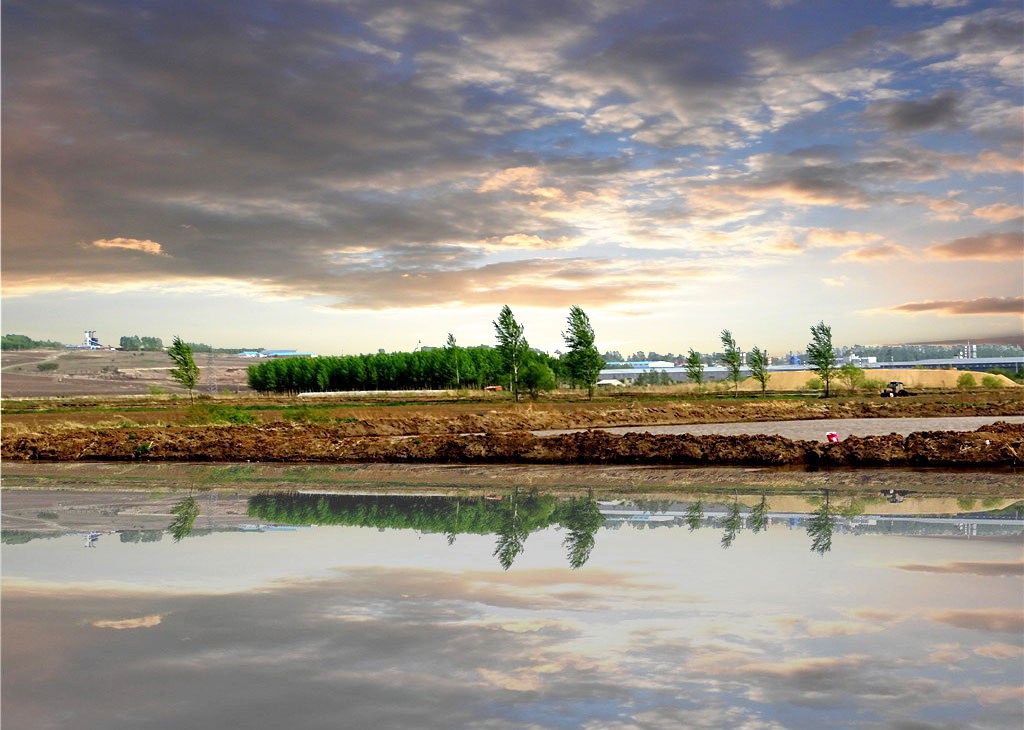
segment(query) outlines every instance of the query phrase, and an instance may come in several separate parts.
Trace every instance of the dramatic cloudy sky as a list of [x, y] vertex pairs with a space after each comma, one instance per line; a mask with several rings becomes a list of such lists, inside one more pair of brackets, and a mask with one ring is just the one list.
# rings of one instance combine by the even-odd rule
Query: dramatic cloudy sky
[[347, 353], [441, 343], [449, 330], [465, 345], [492, 341], [491, 321], [502, 304], [511, 304], [535, 346], [554, 348], [570, 304], [589, 311], [603, 349], [713, 350], [719, 329], [731, 327], [741, 345], [799, 350], [817, 319], [832, 323], [837, 343], [903, 341], [1019, 333], [1024, 302], [1021, 154], [1024, 15], [1017, 0], [864, 0], [860, 2], [572, 0], [194, 2], [13, 0], [3, 4], [3, 331], [74, 341], [87, 326], [114, 343], [123, 334], [173, 335], [228, 346], [296, 347]]

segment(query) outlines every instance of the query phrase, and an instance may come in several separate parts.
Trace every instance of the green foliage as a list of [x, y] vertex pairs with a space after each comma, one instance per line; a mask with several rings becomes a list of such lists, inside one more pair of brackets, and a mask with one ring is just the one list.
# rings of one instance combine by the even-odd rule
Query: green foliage
[[498, 343], [497, 348], [504, 367], [504, 371], [508, 376], [515, 400], [519, 399], [520, 371], [530, 347], [524, 336], [524, 327], [516, 321], [510, 308], [506, 304], [502, 309], [497, 320], [493, 322]]
[[634, 380], [634, 384], [640, 386], [657, 386], [672, 385], [675, 381], [663, 370], [657, 371], [649, 371], [640, 373]]
[[972, 373], [962, 373], [958, 378], [956, 384], [957, 388], [963, 390], [977, 388], [977, 382]]
[[140, 458], [150, 453], [152, 449], [152, 442], [140, 442], [133, 448], [133, 453], [136, 458]]
[[188, 344], [192, 349], [194, 353], [202, 352], [203, 353], [210, 353], [214, 352], [214, 348], [207, 344], [201, 343], [197, 343], [189, 342]]
[[818, 377], [812, 377], [805, 383], [804, 388], [808, 390], [815, 391], [823, 389], [823, 384], [822, 380]]
[[685, 363], [685, 367], [688, 379], [700, 388], [704, 385], [704, 364], [700, 354], [691, 348]]
[[194, 522], [199, 513], [199, 506], [197, 501], [194, 497], [189, 496], [175, 504], [171, 509], [171, 513], [175, 515], [175, 519], [168, 528], [175, 542], [178, 542], [185, 537], [192, 533]]
[[1004, 368], [993, 368], [988, 372], [993, 375], [1002, 375], [1007, 378], [1019, 383], [1024, 383], [1024, 371], [1014, 372]]
[[589, 399], [593, 394], [593, 389], [599, 378], [600, 371], [605, 364], [595, 345], [595, 334], [588, 317], [580, 307], [573, 305], [570, 310], [567, 320], [567, 330], [562, 333], [563, 340], [569, 349], [562, 357], [572, 387], [587, 387]]
[[194, 362], [192, 349], [176, 335], [168, 352], [168, 355], [176, 365], [170, 372], [171, 377], [189, 390], [190, 400], [193, 400], [193, 391], [198, 381], [200, 371]]
[[762, 396], [765, 393], [768, 380], [772, 377], [768, 371], [769, 363], [769, 358], [767, 352], [761, 350], [755, 346], [750, 352], [748, 356], [748, 365], [752, 373], [752, 377], [760, 383], [762, 392]]
[[303, 405], [287, 407], [281, 411], [281, 416], [282, 420], [293, 422], [316, 423], [326, 423], [334, 420], [326, 409], [313, 408], [313, 407]]
[[161, 351], [163, 348], [162, 339], [158, 337], [151, 337], [134, 335], [132, 336], [122, 336], [119, 341], [119, 349], [129, 351], [137, 351], [141, 350], [148, 351]]
[[36, 366], [37, 370], [44, 372], [51, 372], [57, 370], [59, 366], [58, 362], [48, 361], [46, 362], [38, 363]]
[[295, 493], [269, 493], [250, 497], [248, 512], [250, 516], [281, 524], [297, 524], [342, 525], [412, 530], [446, 535], [451, 543], [458, 534], [495, 534], [497, 538], [494, 554], [506, 570], [524, 549], [526, 539], [534, 531], [557, 524], [568, 530], [564, 541], [570, 566], [577, 569], [587, 561], [594, 544], [594, 536], [603, 521], [595, 501], [583, 498], [560, 501], [552, 496], [512, 494], [499, 501], [471, 498], [335, 495], [307, 495]]
[[151, 395], [164, 395], [167, 391], [163, 388], [159, 386], [153, 385], [148, 386], [148, 393]]
[[826, 490], [825, 497], [820, 506], [808, 521], [806, 530], [811, 539], [811, 551], [822, 555], [831, 550], [832, 539], [835, 523], [835, 517], [830, 505], [828, 492]]
[[865, 390], [872, 391], [876, 391], [880, 392], [886, 385], [885, 381], [878, 379], [865, 378], [862, 382], [862, 386]]
[[24, 335], [16, 334], [3, 335], [0, 339], [0, 349], [5, 350], [52, 349], [61, 349], [65, 346], [61, 343], [52, 341], [36, 341]]
[[832, 343], [832, 336], [830, 327], [820, 321], [817, 325], [812, 325], [810, 329], [812, 340], [807, 346], [807, 358], [809, 363], [816, 368], [824, 386], [826, 398], [830, 393], [830, 382], [836, 370], [837, 358]]
[[732, 545], [741, 529], [742, 524], [741, 509], [737, 500], [728, 506], [727, 514], [723, 521], [724, 532], [721, 541], [721, 546], [726, 549]]
[[40, 519], [53, 520], [58, 519], [58, 514], [53, 512], [46, 511], [42, 512], [37, 512], [37, 518]]
[[738, 385], [741, 379], [741, 354], [736, 342], [728, 328], [721, 331], [721, 341], [724, 353], [721, 359], [722, 363], [727, 369], [727, 379], [733, 382], [737, 396], [738, 394]]
[[975, 507], [976, 503], [976, 499], [969, 497], [959, 497], [957, 500], [957, 504], [959, 508], [963, 511], [968, 512], [972, 511]]
[[686, 511], [685, 521], [688, 527], [691, 532], [701, 527], [704, 517], [704, 504], [702, 500], [698, 499], [697, 501], [690, 504]]
[[768, 524], [767, 517], [768, 506], [766, 496], [762, 495], [760, 502], [752, 508], [751, 517], [751, 525], [752, 531], [756, 534], [763, 530], [767, 529]]
[[844, 383], [849, 391], [853, 392], [865, 386], [866, 380], [864, 370], [851, 363], [847, 363], [839, 367], [836, 373], [837, 377]]
[[522, 384], [532, 398], [536, 398], [541, 391], [550, 391], [556, 388], [555, 376], [551, 368], [547, 364], [531, 358], [523, 367], [520, 378]]
[[248, 411], [237, 406], [201, 403], [190, 408], [185, 417], [186, 423], [193, 425], [213, 424], [217, 423], [239, 425], [247, 425], [256, 423], [255, 417]]
[[983, 388], [990, 389], [998, 389], [1003, 387], [1003, 384], [997, 376], [991, 374], [987, 374], [982, 377], [981, 384]]
[[[302, 357], [276, 358], [248, 368], [248, 384], [260, 393], [286, 393], [363, 390], [442, 389], [450, 387], [454, 373], [451, 367], [451, 353], [446, 348], [426, 351], [370, 354], [350, 356], [306, 358]], [[479, 387], [501, 383], [505, 371], [499, 352], [493, 347], [458, 348], [460, 385]], [[558, 375], [558, 359], [531, 352], [531, 358], [542, 361]]]

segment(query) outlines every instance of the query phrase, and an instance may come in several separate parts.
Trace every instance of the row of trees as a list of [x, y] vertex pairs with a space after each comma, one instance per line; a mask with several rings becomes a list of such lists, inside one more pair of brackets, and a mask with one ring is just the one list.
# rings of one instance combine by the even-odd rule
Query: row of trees
[[525, 336], [525, 327], [518, 322], [510, 308], [505, 305], [494, 322], [496, 346], [459, 347], [453, 334], [449, 334], [445, 348], [407, 353], [382, 353], [351, 356], [273, 359], [248, 368], [249, 386], [260, 392], [291, 393], [356, 390], [476, 388], [498, 385], [509, 388], [517, 400], [523, 390], [532, 395], [555, 388], [558, 383], [585, 388], [592, 395], [603, 361], [594, 345], [594, 331], [585, 312], [576, 305], [570, 309], [563, 338], [568, 349], [559, 359], [531, 349]]
[[27, 336], [18, 334], [7, 334], [0, 337], [0, 349], [5, 351], [12, 350], [45, 349], [61, 349], [65, 346], [61, 343], [53, 341], [37, 341], [32, 339]]
[[[825, 389], [825, 397], [829, 395], [831, 382], [837, 371], [837, 356], [832, 344], [831, 328], [822, 322], [810, 327], [811, 339], [807, 346], [808, 363], [817, 370]], [[738, 393], [738, 384], [745, 378], [742, 374], [743, 366], [741, 351], [729, 329], [723, 329], [720, 337], [724, 352], [719, 359], [727, 371], [726, 379], [734, 384], [735, 392]], [[760, 383], [763, 395], [771, 376], [768, 370], [770, 360], [767, 351], [755, 346], [747, 355], [746, 366], [754, 379]], [[691, 348], [685, 362], [685, 367], [688, 379], [699, 387], [703, 386], [705, 379], [704, 356]]]
[[133, 335], [134, 336], [121, 336], [119, 342], [119, 349], [127, 351], [163, 351], [163, 346], [162, 339], [158, 337], [153, 337]]

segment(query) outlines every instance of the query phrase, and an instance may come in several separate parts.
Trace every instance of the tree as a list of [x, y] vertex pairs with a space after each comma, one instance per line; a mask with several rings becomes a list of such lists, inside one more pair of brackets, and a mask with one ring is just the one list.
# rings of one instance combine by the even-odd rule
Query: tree
[[194, 522], [199, 513], [199, 507], [195, 497], [190, 495], [176, 503], [172, 508], [171, 513], [176, 517], [168, 528], [175, 543], [192, 533]]
[[866, 382], [865, 375], [865, 371], [852, 363], [847, 363], [838, 368], [837, 373], [837, 377], [845, 383], [850, 391], [854, 392]]
[[748, 362], [752, 375], [761, 385], [762, 395], [765, 394], [767, 382], [771, 378], [771, 374], [768, 372], [769, 362], [767, 351], [763, 351], [755, 346], [749, 354]]
[[824, 397], [829, 397], [830, 389], [830, 382], [836, 370], [837, 360], [832, 344], [831, 328], [821, 321], [816, 325], [810, 327], [812, 339], [807, 346], [807, 356], [809, 364], [816, 368], [825, 388]]
[[701, 527], [704, 517], [704, 505], [703, 500], [699, 499], [691, 504], [687, 507], [685, 520], [691, 532]]
[[563, 340], [569, 349], [564, 357], [571, 381], [574, 386], [578, 384], [587, 388], [588, 398], [592, 399], [593, 389], [598, 380], [601, 369], [604, 365], [604, 361], [594, 344], [595, 335], [587, 314], [578, 306], [572, 305], [567, 320], [568, 329], [562, 333]]
[[149, 351], [163, 351], [162, 339], [158, 337], [141, 337], [140, 339], [141, 349]]
[[752, 508], [751, 517], [751, 524], [752, 530], [755, 534], [763, 530], [767, 529], [767, 512], [768, 506], [765, 495], [762, 495], [760, 502]]
[[189, 391], [190, 401], [194, 403], [193, 391], [198, 381], [199, 375], [199, 369], [194, 362], [192, 350], [180, 337], [175, 336], [172, 344], [167, 353], [176, 366], [170, 372], [170, 376]]
[[556, 386], [555, 375], [548, 365], [538, 360], [531, 360], [523, 366], [521, 373], [521, 382], [531, 397], [535, 399], [540, 392], [554, 390]]
[[977, 384], [973, 374], [969, 373], [963, 373], [958, 377], [956, 385], [958, 389], [965, 390], [975, 388]]
[[501, 357], [505, 371], [510, 377], [510, 383], [516, 403], [519, 399], [519, 393], [520, 371], [529, 348], [528, 343], [524, 336], [524, 327], [516, 321], [510, 308], [506, 304], [502, 309], [497, 320], [492, 323], [495, 328], [498, 345], [497, 349]]
[[699, 353], [691, 348], [685, 363], [685, 367], [688, 379], [697, 385], [699, 389], [703, 387], [704, 379], [704, 364]]
[[735, 392], [738, 396], [738, 384], [741, 378], [741, 353], [731, 333], [728, 329], [724, 329], [721, 334], [721, 340], [724, 352], [722, 358], [722, 362], [727, 370], [727, 379], [734, 382]]
[[587, 498], [572, 498], [565, 509], [559, 523], [569, 531], [562, 543], [568, 550], [568, 559], [571, 569], [578, 569], [586, 563], [595, 544], [595, 534], [597, 530], [603, 523], [604, 519], [595, 500]]
[[723, 521], [724, 531], [721, 541], [721, 546], [726, 549], [732, 545], [741, 529], [742, 525], [741, 509], [738, 500], [734, 499], [733, 503], [729, 505], [727, 515]]
[[142, 349], [141, 339], [137, 336], [121, 336], [119, 342], [119, 346], [121, 350], [130, 351], [136, 351]]
[[835, 523], [834, 513], [831, 509], [829, 499], [829, 491], [825, 490], [822, 505], [807, 522], [806, 532], [812, 539], [811, 551], [822, 555], [831, 550], [832, 539]]
[[460, 386], [460, 371], [459, 366], [460, 354], [459, 349], [456, 344], [456, 340], [453, 334], [449, 332], [446, 344], [446, 348], [449, 354], [450, 363], [454, 371], [455, 385], [457, 390]]

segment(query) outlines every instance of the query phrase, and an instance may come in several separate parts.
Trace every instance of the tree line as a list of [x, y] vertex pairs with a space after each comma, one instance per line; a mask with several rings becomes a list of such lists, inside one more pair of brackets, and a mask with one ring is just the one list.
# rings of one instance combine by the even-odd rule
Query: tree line
[[525, 327], [517, 321], [507, 304], [494, 322], [496, 346], [460, 347], [451, 333], [444, 348], [404, 352], [309, 358], [298, 357], [274, 359], [248, 367], [248, 385], [260, 393], [285, 393], [367, 390], [478, 388], [497, 386], [511, 390], [517, 400], [522, 390], [534, 396], [541, 391], [554, 389], [559, 383], [592, 390], [597, 381], [603, 362], [594, 344], [594, 332], [587, 315], [576, 305], [570, 309], [563, 338], [568, 350], [557, 358], [531, 348], [525, 336]]

